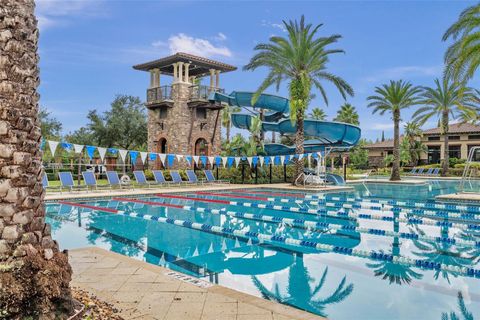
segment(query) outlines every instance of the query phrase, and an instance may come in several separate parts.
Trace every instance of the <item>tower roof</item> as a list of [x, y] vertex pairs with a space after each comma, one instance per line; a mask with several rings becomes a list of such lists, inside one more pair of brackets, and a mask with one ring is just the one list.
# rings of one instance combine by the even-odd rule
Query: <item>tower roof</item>
[[190, 70], [189, 74], [192, 76], [202, 76], [210, 73], [210, 69], [220, 70], [222, 72], [228, 72], [238, 69], [234, 66], [217, 61], [185, 53], [179, 52], [176, 54], [155, 60], [133, 66], [134, 69], [144, 71], [149, 71], [152, 69], [158, 68], [162, 74], [173, 75], [173, 63], [182, 62], [190, 64]]

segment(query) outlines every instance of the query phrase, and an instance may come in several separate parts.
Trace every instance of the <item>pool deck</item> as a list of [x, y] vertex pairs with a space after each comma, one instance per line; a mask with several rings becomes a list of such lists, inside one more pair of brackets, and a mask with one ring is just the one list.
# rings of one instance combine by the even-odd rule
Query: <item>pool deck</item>
[[283, 183], [279, 184], [216, 184], [194, 185], [188, 185], [171, 187], [149, 188], [123, 189], [90, 191], [88, 192], [84, 191], [66, 192], [46, 192], [45, 201], [50, 201], [82, 199], [92, 199], [118, 196], [153, 195], [151, 194], [197, 191], [230, 190], [235, 189], [264, 188], [270, 188], [287, 190], [328, 192], [352, 190], [352, 187], [346, 186], [328, 186], [312, 188], [313, 187], [295, 187], [288, 183]]
[[120, 310], [120, 315], [126, 319], [156, 319], [173, 320], [196, 319], [203, 320], [214, 319], [257, 320], [319, 319], [323, 318], [307, 312], [217, 285], [206, 287], [198, 286], [172, 277], [167, 275], [171, 270], [144, 262], [95, 247], [69, 250], [69, 260], [73, 270], [72, 286], [88, 291], [96, 295], [100, 299], [112, 304]]
[[402, 178], [402, 180], [398, 181], [390, 181], [387, 179], [371, 179], [351, 180], [347, 181], [348, 184], [363, 183], [369, 183], [386, 184], [407, 185], [422, 185], [426, 184], [426, 180], [414, 179], [408, 179]]
[[480, 193], [455, 193], [451, 194], [447, 194], [435, 196], [437, 200], [453, 201], [468, 202], [480, 202]]

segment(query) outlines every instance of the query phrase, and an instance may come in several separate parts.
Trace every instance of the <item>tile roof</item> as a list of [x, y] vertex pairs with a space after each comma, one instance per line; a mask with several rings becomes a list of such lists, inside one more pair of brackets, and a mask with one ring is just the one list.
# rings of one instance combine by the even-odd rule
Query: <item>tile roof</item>
[[[462, 133], [480, 133], [480, 125], [478, 125], [467, 123], [454, 123], [456, 124], [451, 124], [449, 127], [449, 134]], [[433, 128], [431, 129], [425, 130], [422, 132], [426, 135], [429, 135], [440, 134], [440, 129], [438, 128]]]
[[365, 148], [367, 149], [380, 148], [384, 149], [393, 148], [393, 139], [387, 139], [387, 140], [374, 143], [365, 145], [364, 149]]

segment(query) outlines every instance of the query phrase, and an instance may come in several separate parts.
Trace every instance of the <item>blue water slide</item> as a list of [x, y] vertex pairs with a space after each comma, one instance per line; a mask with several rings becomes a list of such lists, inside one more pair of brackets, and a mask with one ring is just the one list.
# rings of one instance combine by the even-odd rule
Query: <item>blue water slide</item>
[[[285, 98], [268, 94], [261, 94], [255, 104], [252, 105], [253, 92], [239, 92], [235, 91], [228, 95], [216, 92], [212, 93], [209, 98], [212, 101], [227, 103], [232, 106], [249, 107], [256, 109], [264, 109], [262, 125], [262, 131], [273, 131], [282, 134], [288, 134], [293, 135], [296, 131], [296, 124], [291, 121], [289, 117], [289, 100]], [[347, 123], [306, 119], [304, 122], [304, 127], [305, 135], [314, 137], [314, 139], [305, 141], [304, 146], [305, 152], [315, 152], [324, 151], [326, 147], [337, 147], [348, 148], [356, 145], [361, 137], [361, 128]], [[295, 148], [281, 144], [265, 144], [265, 152], [269, 155], [280, 155], [295, 154]], [[250, 129], [252, 117], [252, 114], [236, 113], [232, 115], [232, 124], [236, 127], [242, 129]]]

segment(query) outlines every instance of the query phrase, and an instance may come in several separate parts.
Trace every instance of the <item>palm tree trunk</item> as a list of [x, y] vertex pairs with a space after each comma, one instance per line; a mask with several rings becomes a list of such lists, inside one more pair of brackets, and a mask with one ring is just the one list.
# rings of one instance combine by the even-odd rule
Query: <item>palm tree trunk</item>
[[442, 112], [442, 123], [444, 138], [444, 149], [442, 165], [441, 176], [446, 176], [448, 172], [449, 166], [449, 141], [448, 134], [449, 130], [448, 129], [449, 115], [448, 110]]
[[230, 143], [230, 136], [231, 124], [230, 121], [226, 127], [226, 142], [229, 143]]
[[[297, 111], [296, 119], [297, 131], [296, 129], [295, 142], [296, 146], [295, 153], [298, 155], [304, 153], [304, 124], [303, 111], [300, 107]], [[304, 163], [303, 159], [301, 160], [296, 159], [295, 164], [295, 173], [291, 184], [295, 184], [296, 179], [303, 173], [304, 167]]]
[[394, 142], [393, 155], [394, 157], [391, 174], [390, 181], [397, 181], [401, 180], [400, 177], [400, 155], [399, 140], [400, 136], [399, 132], [400, 112], [399, 110], [395, 110], [393, 114], [394, 124]]
[[34, 0], [3, 0], [0, 9], [0, 50], [3, 60], [0, 66], [0, 73], [7, 76], [0, 84], [0, 93], [3, 98], [0, 108], [0, 152], [2, 167], [0, 179], [0, 309], [9, 319], [25, 318], [35, 315], [40, 318], [53, 318], [55, 311], [61, 307], [71, 310], [71, 303], [62, 303], [71, 301], [69, 285], [71, 278], [71, 270], [66, 252], [59, 252], [58, 245], [51, 237], [50, 225], [45, 223], [45, 211], [43, 203], [44, 193], [42, 186], [43, 171], [41, 161], [42, 153], [40, 149], [41, 133], [38, 115], [38, 95], [36, 91], [39, 81], [37, 46], [38, 37], [37, 22], [34, 15]]

